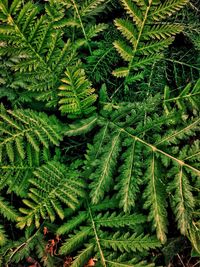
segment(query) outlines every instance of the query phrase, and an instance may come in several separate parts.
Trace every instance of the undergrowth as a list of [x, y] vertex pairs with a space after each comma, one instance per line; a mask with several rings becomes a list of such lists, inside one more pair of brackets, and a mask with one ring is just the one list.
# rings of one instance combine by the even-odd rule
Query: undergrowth
[[199, 13], [200, 5], [199, 1], [179, 0], [72, 0], [46, 1], [0, 0], [0, 96], [1, 100], [0, 117], [0, 169], [0, 266], [10, 267], [15, 266], [37, 267], [41, 266], [86, 267], [93, 266], [116, 267], [191, 266], [198, 266], [200, 251], [200, 154], [199, 150], [200, 66]]

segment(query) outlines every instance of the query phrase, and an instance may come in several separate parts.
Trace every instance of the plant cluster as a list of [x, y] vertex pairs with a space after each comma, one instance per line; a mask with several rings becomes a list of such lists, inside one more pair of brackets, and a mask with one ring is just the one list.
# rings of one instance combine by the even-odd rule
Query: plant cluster
[[182, 262], [188, 257], [182, 258], [179, 253], [191, 254], [190, 263], [197, 259], [200, 254], [200, 145], [199, 137], [200, 121], [199, 115], [200, 105], [200, 66], [199, 15], [200, 5], [197, 1], [181, 0], [58, 0], [37, 1], [31, 0], [0, 0], [0, 96], [1, 100], [0, 117], [0, 266], [22, 266], [37, 267], [41, 266], [104, 267], [142, 267], [167, 266], [174, 261], [177, 254]]

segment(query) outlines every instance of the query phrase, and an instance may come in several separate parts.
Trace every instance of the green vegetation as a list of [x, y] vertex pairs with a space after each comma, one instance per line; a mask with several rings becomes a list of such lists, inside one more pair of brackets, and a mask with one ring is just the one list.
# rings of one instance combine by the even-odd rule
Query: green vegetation
[[0, 117], [0, 266], [62, 267], [123, 267], [198, 266], [200, 251], [200, 143], [199, 139], [200, 119], [199, 115], [200, 107], [200, 5], [199, 1], [179, 0], [52, 0], [44, 1], [0, 0], [0, 96], [1, 100]]

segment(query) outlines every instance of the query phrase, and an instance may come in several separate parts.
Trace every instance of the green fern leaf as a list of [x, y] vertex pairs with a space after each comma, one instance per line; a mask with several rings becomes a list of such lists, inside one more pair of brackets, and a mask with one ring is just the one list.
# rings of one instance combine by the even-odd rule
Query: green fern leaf
[[71, 265], [73, 267], [77, 267], [84, 266], [85, 263], [88, 262], [88, 261], [91, 257], [93, 253], [94, 248], [93, 244], [89, 244], [91, 245], [87, 245], [86, 248], [81, 251], [75, 258]]
[[176, 166], [172, 169], [170, 173], [176, 173], [176, 175], [173, 181], [169, 184], [168, 188], [168, 192], [170, 192], [175, 195], [174, 196], [172, 200], [171, 199], [178, 226], [178, 227], [183, 235], [187, 235], [189, 230], [192, 223], [192, 212], [194, 208], [195, 202], [194, 197], [192, 193], [192, 189], [189, 183], [188, 177], [184, 171], [183, 166], [180, 165], [178, 168]]
[[70, 238], [66, 240], [66, 241], [62, 247], [61, 246], [60, 253], [63, 254], [67, 254], [71, 253], [74, 249], [79, 247], [82, 243], [91, 233], [91, 228], [87, 227], [85, 227], [81, 229], [74, 235], [70, 236]]
[[135, 22], [139, 29], [140, 25], [141, 27], [143, 17], [142, 13], [140, 9], [134, 2], [135, 1], [129, 0], [121, 0], [122, 3], [126, 11], [132, 18]]
[[0, 198], [0, 212], [3, 216], [4, 217], [8, 219], [8, 220], [15, 221], [17, 220], [17, 218], [19, 215], [15, 208], [13, 207], [6, 201], [4, 199], [1, 195]]
[[119, 170], [121, 175], [119, 176], [118, 181], [116, 188], [118, 191], [118, 197], [120, 201], [120, 207], [122, 207], [125, 213], [126, 212], [130, 212], [132, 207], [134, 207], [136, 198], [139, 191], [139, 184], [141, 184], [141, 177], [142, 173], [141, 171], [141, 167], [139, 163], [141, 160], [140, 156], [139, 156], [141, 152], [141, 147], [139, 147], [136, 141], [136, 140], [127, 138], [124, 142], [125, 147], [127, 147], [127, 149], [122, 156], [123, 160], [124, 161]]
[[107, 227], [117, 227], [132, 226], [143, 223], [146, 221], [146, 217], [142, 215], [138, 214], [131, 215], [127, 215], [121, 214], [117, 215], [116, 212], [115, 212], [111, 214], [109, 212], [103, 215], [99, 215], [96, 219], [95, 217], [95, 222], [97, 225], [97, 226], [99, 225]]
[[5, 231], [2, 225], [0, 225], [0, 247], [5, 245], [7, 241], [7, 236]]
[[170, 16], [174, 13], [178, 11], [185, 6], [188, 2], [188, 0], [171, 0], [166, 2], [162, 4], [161, 4], [152, 11], [150, 11], [149, 16], [149, 18], [155, 20], [155, 21], [159, 21], [163, 19], [165, 19]]
[[116, 158], [119, 152], [120, 132], [119, 130], [118, 132], [116, 132], [111, 140], [111, 143], [109, 143], [107, 148], [102, 156], [102, 160], [97, 169], [96, 172], [91, 175], [90, 179], [94, 180], [94, 182], [90, 185], [91, 191], [90, 195], [92, 200], [92, 203], [97, 204], [103, 197], [105, 193], [109, 189], [112, 184], [112, 175], [114, 166], [116, 163]]
[[61, 112], [70, 114], [72, 113], [76, 115], [87, 114], [91, 113], [95, 108], [91, 105], [96, 101], [97, 95], [93, 94], [95, 90], [95, 89], [91, 88], [91, 86], [90, 82], [86, 79], [85, 74], [83, 68], [82, 70], [78, 64], [77, 66], [73, 67], [67, 69], [65, 73], [66, 77], [62, 79], [63, 85], [62, 84], [59, 88], [61, 93], [58, 94], [61, 98], [59, 102]]
[[13, 162], [16, 156], [15, 150], [18, 154], [23, 160], [26, 154], [25, 145], [28, 142], [38, 153], [40, 150], [41, 145], [48, 148], [50, 144], [58, 145], [62, 138], [61, 129], [61, 125], [57, 119], [53, 116], [49, 117], [44, 113], [39, 113], [34, 111], [28, 110], [16, 110], [12, 111], [10, 110], [6, 110], [2, 104], [1, 109], [0, 118], [2, 119], [0, 127], [4, 136], [1, 138], [0, 143], [1, 150], [6, 152], [5, 154], [8, 156], [11, 162]]
[[[26, 225], [30, 226], [34, 221], [37, 228], [40, 224], [40, 218], [44, 219], [49, 218], [53, 222], [55, 219], [55, 212], [62, 220], [64, 217], [64, 212], [62, 207], [61, 202], [73, 209], [77, 208], [78, 202], [78, 197], [83, 197], [84, 193], [83, 189], [85, 184], [78, 178], [79, 174], [73, 169], [68, 169], [63, 165], [58, 162], [48, 162], [47, 164], [40, 167], [35, 171], [34, 170], [35, 179], [31, 179], [30, 182], [34, 187], [30, 188], [29, 199], [25, 199], [23, 202], [29, 207], [27, 208], [21, 208], [20, 211], [25, 214], [25, 217], [19, 217], [17, 226], [23, 229]], [[69, 176], [67, 178], [67, 172]]]
[[[132, 18], [133, 22], [131, 20], [117, 19], [115, 20], [115, 24], [118, 29], [126, 39], [127, 41], [131, 43], [131, 47], [120, 41], [115, 41], [114, 46], [124, 60], [128, 62], [128, 66], [114, 70], [113, 75], [117, 77], [126, 77], [126, 82], [130, 83], [138, 79], [131, 78], [135, 75], [134, 71], [140, 69], [145, 69], [147, 65], [155, 64], [155, 61], [160, 59], [160, 53], [171, 44], [173, 40], [172, 36], [179, 32], [183, 29], [182, 26], [171, 23], [167, 23], [166, 25], [155, 25], [157, 20], [166, 18], [168, 16], [181, 9], [189, 0], [172, 0], [158, 6], [156, 2], [150, 0], [147, 4], [146, 1], [121, 0], [122, 4], [130, 17]], [[155, 40], [159, 38], [159, 42]]]
[[157, 233], [157, 237], [162, 243], [166, 243], [167, 224], [166, 197], [165, 186], [162, 180], [161, 181], [159, 166], [155, 157], [155, 153], [152, 153], [152, 157], [150, 158], [149, 167], [146, 174], [147, 178], [147, 187], [144, 193], [144, 197], [146, 198], [146, 201], [144, 205], [145, 208], [150, 208], [149, 220], [154, 222], [153, 223]]
[[127, 233], [122, 236], [117, 232], [111, 237], [112, 236], [102, 237], [100, 239], [100, 243], [101, 243], [103, 247], [110, 248], [110, 247], [115, 251], [119, 250], [121, 252], [131, 252], [147, 250], [152, 248], [159, 247], [160, 245], [156, 238], [151, 237], [147, 236], [141, 236], [143, 235], [137, 236], [134, 233], [131, 237], [129, 233]]

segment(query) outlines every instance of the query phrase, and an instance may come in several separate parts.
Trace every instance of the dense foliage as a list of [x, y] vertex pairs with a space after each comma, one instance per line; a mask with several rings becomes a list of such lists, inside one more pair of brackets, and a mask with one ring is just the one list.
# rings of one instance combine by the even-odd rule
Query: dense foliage
[[199, 116], [200, 104], [200, 37], [200, 5], [199, 1], [179, 0], [58, 0], [37, 1], [31, 0], [0, 0], [0, 96], [1, 100], [0, 115], [0, 194], [0, 266], [46, 266], [81, 267], [85, 266], [122, 267], [140, 267], [169, 266], [183, 264], [199, 264], [200, 246], [200, 143], [199, 138], [200, 120]]

